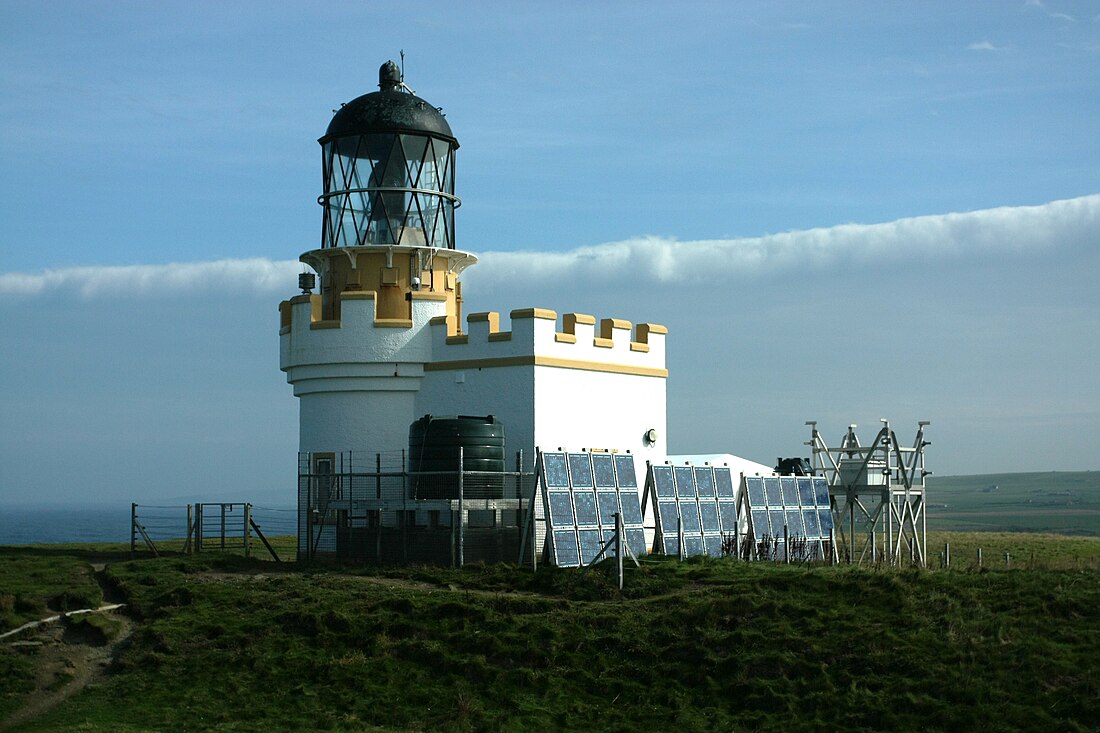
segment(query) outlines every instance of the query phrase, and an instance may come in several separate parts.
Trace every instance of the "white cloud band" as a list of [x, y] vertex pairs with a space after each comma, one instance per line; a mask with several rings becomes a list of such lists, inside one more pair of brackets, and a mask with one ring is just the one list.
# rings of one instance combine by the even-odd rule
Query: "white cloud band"
[[[886, 266], [901, 262], [924, 262], [973, 256], [1004, 256], [1079, 248], [1100, 238], [1100, 193], [1036, 206], [995, 208], [973, 212], [913, 217], [880, 224], [853, 224], [737, 239], [682, 241], [656, 237], [642, 237], [559, 252], [512, 251], [479, 253], [481, 264], [471, 272], [477, 280], [510, 279], [601, 279], [612, 273], [638, 283], [695, 282], [719, 275], [739, 277], [798, 269], [819, 271], [836, 266]], [[149, 265], [73, 267], [32, 273], [0, 273], [0, 295], [33, 295], [67, 290], [88, 297], [117, 293], [147, 295], [233, 290], [260, 293], [285, 293], [293, 290], [302, 265], [296, 261], [257, 258]]]

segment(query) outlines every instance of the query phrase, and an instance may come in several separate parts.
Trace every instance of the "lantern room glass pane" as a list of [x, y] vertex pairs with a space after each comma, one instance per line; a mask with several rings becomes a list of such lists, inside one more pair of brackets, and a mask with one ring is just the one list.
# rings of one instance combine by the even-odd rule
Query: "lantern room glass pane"
[[320, 200], [325, 208], [322, 247], [381, 245], [429, 246], [453, 249], [453, 150], [448, 143], [425, 136], [406, 134], [377, 133], [339, 138], [326, 143], [323, 149], [324, 193]]

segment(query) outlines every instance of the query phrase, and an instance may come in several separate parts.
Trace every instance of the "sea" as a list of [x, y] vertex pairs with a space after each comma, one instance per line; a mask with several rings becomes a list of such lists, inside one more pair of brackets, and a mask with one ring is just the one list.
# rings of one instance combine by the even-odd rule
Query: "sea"
[[[83, 543], [130, 543], [131, 509], [130, 504], [108, 505], [56, 506], [11, 505], [0, 504], [0, 545]], [[146, 525], [151, 533], [168, 537], [183, 537], [186, 533], [186, 509], [182, 506], [142, 508], [142, 523]], [[290, 507], [265, 508], [255, 507], [252, 515], [270, 534], [291, 534], [295, 532], [294, 510]]]
[[130, 505], [123, 504], [118, 506], [86, 506], [76, 507], [0, 505], [0, 545], [49, 543], [130, 542]]

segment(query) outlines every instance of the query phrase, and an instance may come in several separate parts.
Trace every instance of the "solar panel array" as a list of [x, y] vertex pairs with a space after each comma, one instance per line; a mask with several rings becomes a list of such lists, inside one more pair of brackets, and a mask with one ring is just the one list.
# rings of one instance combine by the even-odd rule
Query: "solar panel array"
[[787, 548], [781, 544], [786, 540], [806, 540], [807, 557], [800, 559], [821, 559], [827, 549], [824, 543], [831, 540], [833, 520], [830, 504], [828, 483], [824, 477], [745, 477], [743, 496], [747, 505], [752, 535], [757, 542], [771, 540], [776, 546], [776, 560], [786, 557]]
[[615, 513], [621, 514], [626, 541], [637, 558], [646, 553], [645, 540], [633, 454], [549, 452], [541, 454], [541, 480], [552, 563], [564, 567], [586, 565], [594, 559], [603, 545], [615, 535]]
[[682, 465], [653, 465], [647, 478], [647, 491], [657, 501], [655, 514], [658, 546], [666, 555], [679, 555], [681, 531], [683, 539], [683, 552], [685, 556], [704, 555], [719, 557], [723, 555], [723, 536], [736, 538], [738, 517], [735, 495], [730, 469], [725, 467]]

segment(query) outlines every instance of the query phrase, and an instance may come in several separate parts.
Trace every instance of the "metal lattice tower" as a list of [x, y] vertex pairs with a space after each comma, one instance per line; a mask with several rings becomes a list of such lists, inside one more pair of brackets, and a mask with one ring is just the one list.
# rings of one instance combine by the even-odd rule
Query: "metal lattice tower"
[[869, 446], [862, 446], [855, 432], [856, 424], [850, 425], [838, 448], [829, 448], [818, 430], [816, 421], [808, 421], [811, 431], [812, 466], [814, 474], [823, 476], [828, 480], [839, 548], [847, 551], [849, 562], [856, 563], [882, 561], [899, 565], [906, 555], [912, 563], [927, 566], [926, 525], [926, 477], [932, 473], [926, 470], [924, 448], [932, 444], [923, 438], [928, 421], [919, 421], [915, 439], [911, 447], [903, 447], [886, 419], [882, 419], [883, 426]]

